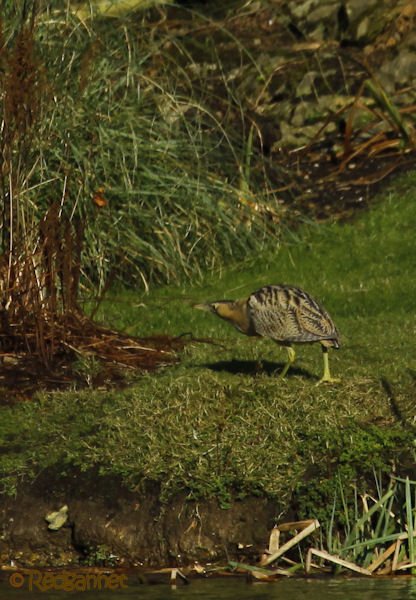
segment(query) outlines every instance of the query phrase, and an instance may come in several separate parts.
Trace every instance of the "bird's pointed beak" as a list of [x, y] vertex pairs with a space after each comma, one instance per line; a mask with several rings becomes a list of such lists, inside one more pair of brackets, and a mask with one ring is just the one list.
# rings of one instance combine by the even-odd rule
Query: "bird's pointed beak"
[[196, 309], [208, 312], [211, 312], [212, 309], [210, 304], [206, 303], [198, 303], [193, 305], [193, 308]]

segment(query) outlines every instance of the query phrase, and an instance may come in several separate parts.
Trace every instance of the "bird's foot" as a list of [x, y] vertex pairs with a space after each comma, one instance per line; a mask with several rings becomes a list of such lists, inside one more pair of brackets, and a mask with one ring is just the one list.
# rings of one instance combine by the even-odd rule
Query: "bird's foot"
[[335, 378], [329, 375], [325, 375], [314, 385], [317, 386], [323, 383], [340, 383], [341, 381], [341, 379], [339, 378]]

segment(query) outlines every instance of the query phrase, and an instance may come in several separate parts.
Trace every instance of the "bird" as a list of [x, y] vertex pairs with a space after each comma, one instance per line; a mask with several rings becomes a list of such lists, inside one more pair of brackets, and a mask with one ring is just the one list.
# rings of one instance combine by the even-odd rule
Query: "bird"
[[328, 349], [332, 347], [336, 349], [340, 348], [340, 335], [332, 319], [328, 313], [310, 294], [296, 286], [281, 284], [264, 286], [243, 299], [231, 300], [222, 300], [211, 302], [195, 304], [194, 308], [210, 312], [230, 323], [240, 332], [246, 335], [269, 338], [287, 348], [288, 358], [280, 374], [280, 378], [284, 378], [296, 359], [296, 354], [292, 344], [320, 342], [323, 353], [323, 374], [317, 385], [323, 383], [337, 382], [341, 381], [331, 376], [329, 365]]

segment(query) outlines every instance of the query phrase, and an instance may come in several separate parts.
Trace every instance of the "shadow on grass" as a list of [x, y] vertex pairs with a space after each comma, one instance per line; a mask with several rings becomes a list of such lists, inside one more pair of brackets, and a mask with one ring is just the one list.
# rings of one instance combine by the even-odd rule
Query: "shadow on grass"
[[[228, 360], [218, 361], [211, 363], [205, 363], [198, 366], [200, 367], [207, 368], [213, 371], [218, 372], [224, 371], [233, 374], [241, 374], [255, 376], [261, 374], [266, 374], [269, 376], [278, 377], [284, 367], [285, 363], [279, 363], [267, 361], [239, 360], [233, 359], [235, 360]], [[301, 368], [294, 366], [289, 369], [286, 378], [290, 378], [292, 376], [300, 376], [310, 380], [315, 380], [316, 376]]]

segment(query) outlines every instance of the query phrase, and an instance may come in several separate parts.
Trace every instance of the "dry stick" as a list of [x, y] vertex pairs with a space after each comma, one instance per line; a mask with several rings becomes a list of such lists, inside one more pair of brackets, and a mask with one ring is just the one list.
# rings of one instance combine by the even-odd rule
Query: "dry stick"
[[268, 550], [270, 554], [272, 554], [279, 550], [279, 544], [280, 532], [279, 528], [275, 526], [272, 530], [270, 535], [269, 542]]
[[233, 561], [229, 561], [229, 565], [231, 568], [245, 571], [251, 574], [256, 578], [263, 579], [268, 578], [272, 578], [278, 576], [285, 576], [290, 577], [294, 574], [287, 570], [278, 568], [280, 569], [269, 570], [267, 569]]
[[303, 530], [312, 524], [315, 523], [315, 519], [308, 519], [306, 520], [290, 522], [287, 522], [280, 524], [276, 527], [280, 532], [286, 532], [292, 530]]
[[261, 566], [266, 566], [274, 561], [307, 536], [315, 530], [321, 526], [318, 520], [314, 520], [311, 524], [304, 529], [292, 538], [271, 555], [262, 559]]
[[396, 548], [396, 544], [397, 542], [396, 541], [393, 543], [378, 557], [368, 566], [368, 570], [372, 573], [382, 565], [394, 552]]
[[348, 569], [364, 575], [370, 576], [373, 574], [368, 570], [360, 567], [354, 563], [347, 561], [336, 556], [332, 555], [325, 551], [319, 550], [311, 547], [308, 551], [307, 555], [305, 568], [307, 573], [309, 573], [311, 569], [312, 563], [312, 555], [314, 555], [327, 560], [336, 564], [344, 567]]
[[393, 559], [391, 571], [393, 572], [397, 570], [398, 567], [398, 563], [400, 548], [402, 542], [403, 541], [399, 538], [396, 543], [396, 545]]
[[396, 570], [398, 571], [416, 567], [416, 562], [414, 563], [410, 563], [399, 566], [398, 566]]
[[[170, 570], [170, 581], [171, 585], [176, 586], [176, 583], [177, 579], [181, 579], [185, 584], [189, 583], [188, 579], [187, 578], [181, 570], [177, 568], [168, 569]], [[161, 573], [165, 570], [160, 570]]]

